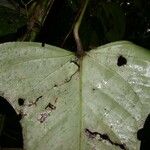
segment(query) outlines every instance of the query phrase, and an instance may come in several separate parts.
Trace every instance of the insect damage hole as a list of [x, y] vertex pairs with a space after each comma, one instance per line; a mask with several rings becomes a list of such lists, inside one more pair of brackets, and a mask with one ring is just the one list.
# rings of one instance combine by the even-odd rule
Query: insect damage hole
[[97, 132], [93, 132], [86, 128], [85, 131], [85, 132], [89, 138], [93, 139], [97, 137], [99, 141], [104, 140], [108, 142], [113, 145], [118, 146], [116, 147], [120, 147], [120, 149], [125, 150], [127, 150], [125, 144], [123, 143], [119, 143], [112, 141], [108, 135], [104, 133], [104, 134]]
[[45, 47], [45, 42], [42, 42], [41, 46], [44, 47]]
[[117, 66], [120, 66], [118, 67], [123, 66], [127, 64], [127, 59], [121, 55], [118, 57], [117, 64]]
[[140, 150], [147, 150], [148, 147], [150, 147], [150, 114], [148, 114], [148, 115], [144, 123], [144, 124], [143, 128], [139, 129], [137, 133], [137, 139], [141, 141]]
[[25, 105], [24, 104], [25, 99], [21, 98], [19, 98], [18, 101], [19, 106]]
[[23, 142], [22, 127], [19, 121], [20, 119], [20, 118], [17, 114], [13, 108], [8, 102], [6, 99], [1, 96], [0, 97], [0, 124], [1, 128], [0, 137], [0, 149], [6, 148], [12, 148], [16, 149], [19, 148], [23, 148]]

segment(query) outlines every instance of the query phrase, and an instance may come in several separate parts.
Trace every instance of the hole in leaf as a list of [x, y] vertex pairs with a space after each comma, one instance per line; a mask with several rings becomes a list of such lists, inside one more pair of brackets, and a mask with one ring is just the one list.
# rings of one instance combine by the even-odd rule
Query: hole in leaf
[[94, 91], [97, 89], [93, 88], [91, 89]]
[[93, 132], [86, 128], [85, 131], [86, 135], [91, 139], [94, 139], [95, 138], [99, 140], [100, 141], [101, 140], [105, 140], [111, 144], [116, 146], [119, 147], [120, 147], [120, 149], [126, 150], [126, 147], [124, 143], [119, 143], [115, 142], [112, 140], [111, 139], [106, 133]]
[[58, 87], [57, 83], [56, 85], [55, 83], [54, 87]]
[[117, 64], [119, 66], [123, 66], [127, 64], [127, 59], [121, 55], [118, 57]]
[[0, 96], [0, 148], [23, 148], [23, 140], [22, 129], [21, 125], [19, 121], [19, 118], [17, 114], [13, 108], [8, 102], [6, 99]]
[[137, 135], [137, 139], [141, 141], [141, 143], [140, 150], [147, 150], [148, 146], [150, 150], [150, 115], [149, 113], [148, 117], [147, 117], [145, 122], [143, 128], [138, 130]]
[[21, 98], [19, 98], [18, 101], [19, 106], [25, 105], [24, 104], [24, 102], [25, 100]]
[[42, 42], [42, 47], [45, 47], [45, 42]]

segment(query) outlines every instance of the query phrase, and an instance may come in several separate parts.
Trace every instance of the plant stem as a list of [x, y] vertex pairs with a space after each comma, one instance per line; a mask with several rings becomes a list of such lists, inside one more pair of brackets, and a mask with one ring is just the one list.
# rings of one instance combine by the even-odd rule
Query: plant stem
[[84, 54], [83, 46], [82, 45], [79, 35], [79, 30], [83, 17], [88, 4], [89, 0], [85, 0], [85, 5], [84, 3], [83, 8], [79, 17], [74, 27], [73, 34], [74, 32], [74, 37], [76, 42], [77, 48], [77, 55], [78, 57], [82, 57]]
[[83, 4], [84, 4], [82, 1], [81, 6], [78, 10], [73, 22], [68, 32], [63, 41], [61, 45], [62, 48], [69, 37], [71, 33], [72, 33], [78, 18], [79, 18], [80, 15], [83, 8]]

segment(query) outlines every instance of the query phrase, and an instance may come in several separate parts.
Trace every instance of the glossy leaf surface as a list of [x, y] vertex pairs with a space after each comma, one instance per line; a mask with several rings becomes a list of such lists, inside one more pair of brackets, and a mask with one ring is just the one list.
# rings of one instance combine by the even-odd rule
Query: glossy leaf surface
[[[22, 114], [22, 118], [21, 123], [23, 128], [24, 142], [24, 149], [29, 150], [40, 150], [44, 148], [46, 150], [89, 150], [93, 149], [100, 150], [116, 150], [122, 149], [126, 150], [130, 149], [135, 150], [139, 149], [140, 143], [137, 139], [137, 132], [143, 125], [146, 118], [149, 113], [150, 103], [150, 52], [129, 42], [123, 41], [108, 44], [94, 49], [89, 52], [79, 61], [73, 53], [56, 47], [46, 45], [43, 47], [37, 43], [6, 43], [0, 45], [0, 95], [7, 99], [17, 112]], [[19, 99], [25, 100], [20, 104]]]

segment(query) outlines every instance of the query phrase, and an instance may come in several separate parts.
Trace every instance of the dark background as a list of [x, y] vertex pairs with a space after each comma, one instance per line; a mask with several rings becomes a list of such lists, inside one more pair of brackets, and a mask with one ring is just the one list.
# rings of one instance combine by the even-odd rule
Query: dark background
[[[111, 42], [121, 40], [128, 40], [133, 42], [150, 50], [150, 0], [90, 0], [89, 4], [81, 24], [80, 31], [80, 37], [83, 44], [84, 50], [88, 50], [101, 45]], [[71, 31], [71, 27], [74, 23], [79, 9], [81, 5], [81, 0], [54, 0], [53, 6], [50, 10], [46, 20], [44, 24], [40, 30], [40, 33], [36, 37], [35, 41], [42, 42], [64, 48], [72, 51], [76, 51], [76, 46], [72, 32], [64, 44], [63, 42], [69, 31]], [[26, 29], [26, 19], [23, 20], [21, 16], [20, 19], [15, 13], [19, 12], [19, 9], [24, 10], [24, 5], [18, 0], [10, 0], [16, 2], [17, 6], [12, 6], [14, 10], [9, 13], [7, 9], [1, 18], [6, 18], [2, 21], [6, 23], [2, 26], [0, 22], [0, 29], [2, 29], [4, 25], [8, 27], [1, 33], [0, 31], [0, 41], [1, 43], [9, 41], [15, 41], [25, 33]], [[25, 5], [29, 0], [24, 0]], [[13, 27], [16, 29], [9, 31]], [[9, 14], [13, 14], [13, 16], [9, 16]], [[9, 10], [11, 7], [9, 5]], [[3, 0], [1, 1], [7, 1]]]

